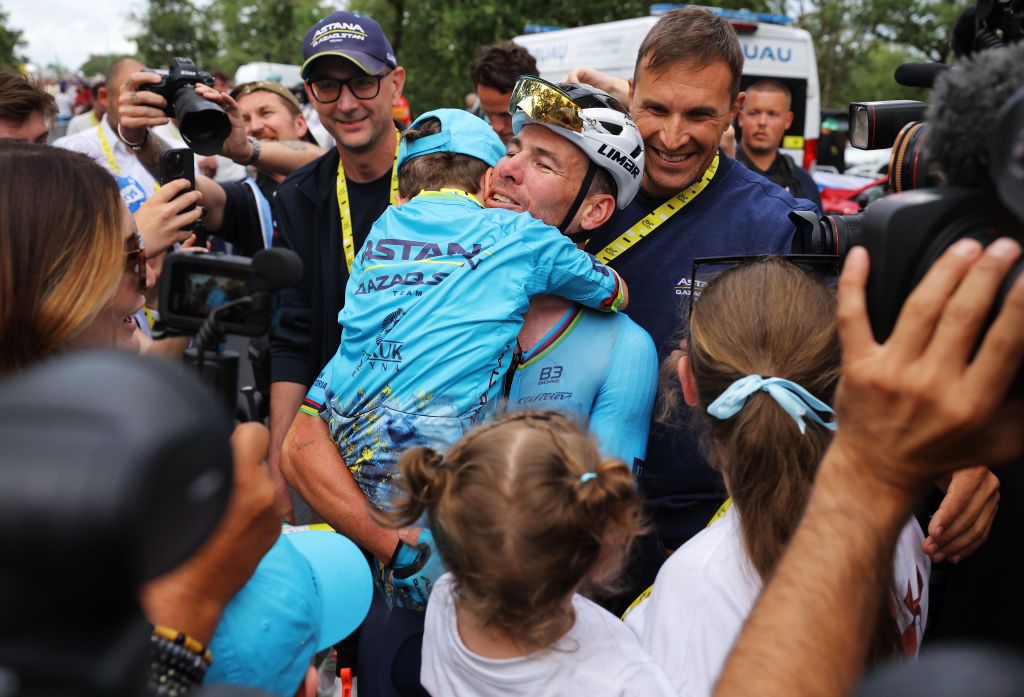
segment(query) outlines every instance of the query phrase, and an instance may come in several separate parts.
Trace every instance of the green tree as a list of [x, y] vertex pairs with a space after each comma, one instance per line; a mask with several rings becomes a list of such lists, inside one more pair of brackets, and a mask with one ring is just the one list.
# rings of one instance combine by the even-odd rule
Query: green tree
[[91, 77], [97, 75], [105, 75], [113, 63], [124, 58], [134, 57], [126, 54], [90, 54], [87, 60], [80, 66], [79, 72], [86, 77]]
[[847, 79], [840, 84], [835, 91], [833, 105], [844, 108], [851, 101], [874, 101], [888, 99], [910, 99], [924, 101], [928, 100], [928, 93], [925, 89], [905, 87], [897, 84], [893, 77], [896, 68], [903, 63], [921, 61], [924, 57], [915, 50], [879, 41], [870, 46], [851, 64]]
[[207, 11], [218, 37], [220, 48], [216, 61], [218, 67], [231, 75], [241, 64], [254, 61], [266, 61], [295, 64], [301, 64], [303, 35], [316, 20], [331, 12], [323, 0], [213, 0]]
[[140, 59], [149, 67], [165, 67], [173, 57], [184, 57], [193, 60], [200, 69], [206, 69], [209, 61], [216, 55], [216, 41], [209, 29], [209, 23], [203, 12], [196, 7], [191, 0], [149, 0], [147, 7], [141, 14], [133, 14], [132, 18], [139, 27], [139, 33], [131, 38], [136, 42]]
[[21, 31], [8, 26], [8, 16], [0, 7], [0, 67], [16, 68], [25, 62], [25, 58], [18, 51], [25, 46]]
[[963, 0], [872, 0], [868, 5], [866, 14], [862, 19], [870, 28], [874, 36], [888, 43], [914, 49], [929, 61], [947, 62], [951, 55], [949, 40], [951, 27], [959, 14], [967, 5]]
[[882, 94], [894, 98], [911, 93], [920, 98], [922, 91], [910, 91], [897, 85], [891, 76], [899, 62], [929, 60], [944, 62], [950, 58], [949, 37], [952, 24], [965, 3], [952, 0], [801, 0], [796, 8], [800, 24], [811, 33], [816, 47], [822, 106], [843, 107], [849, 94]]

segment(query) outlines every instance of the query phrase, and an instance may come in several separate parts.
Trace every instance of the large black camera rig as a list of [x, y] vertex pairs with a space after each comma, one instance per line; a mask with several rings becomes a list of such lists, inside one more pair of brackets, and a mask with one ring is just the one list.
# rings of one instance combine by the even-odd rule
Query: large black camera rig
[[[869, 205], [862, 213], [850, 216], [827, 216], [819, 221], [811, 214], [791, 213], [797, 228], [792, 247], [794, 253], [844, 255], [855, 245], [865, 246], [872, 259], [867, 291], [868, 309], [876, 339], [883, 340], [890, 334], [904, 301], [937, 258], [956, 241], [969, 236], [986, 245], [1002, 235], [1024, 241], [1024, 67], [1024, 42], [1020, 42], [1024, 0], [982, 0], [961, 16], [954, 31], [954, 48], [964, 59], [958, 68], [902, 67], [898, 74], [915, 78], [930, 77], [936, 80], [931, 106], [907, 101], [851, 104], [851, 143], [867, 147], [893, 147], [889, 170], [889, 195]], [[1020, 261], [1007, 278], [995, 311], [1024, 266]]]

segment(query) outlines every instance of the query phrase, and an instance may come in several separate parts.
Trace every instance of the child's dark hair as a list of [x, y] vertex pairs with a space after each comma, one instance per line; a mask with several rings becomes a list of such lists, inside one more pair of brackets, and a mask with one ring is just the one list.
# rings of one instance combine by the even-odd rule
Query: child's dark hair
[[507, 414], [465, 436], [443, 457], [430, 449], [416, 448], [404, 454], [399, 463], [406, 498], [391, 515], [394, 525], [412, 525], [426, 510], [430, 528], [448, 569], [454, 574], [458, 601], [490, 626], [504, 632], [530, 651], [550, 647], [575, 621], [565, 599], [577, 589], [611, 590], [634, 538], [643, 532], [641, 504], [628, 467], [619, 460], [601, 460], [594, 440], [557, 412], [523, 412]]
[[[489, 165], [481, 160], [468, 155], [448, 152], [440, 152], [416, 156], [404, 162], [399, 170], [399, 194], [406, 199], [410, 199], [425, 190], [439, 190], [443, 188], [457, 188], [474, 195], [480, 192], [480, 182]], [[441, 128], [440, 121], [436, 118], [427, 118], [416, 128], [407, 129], [402, 136], [408, 144], [421, 138], [439, 133]]]

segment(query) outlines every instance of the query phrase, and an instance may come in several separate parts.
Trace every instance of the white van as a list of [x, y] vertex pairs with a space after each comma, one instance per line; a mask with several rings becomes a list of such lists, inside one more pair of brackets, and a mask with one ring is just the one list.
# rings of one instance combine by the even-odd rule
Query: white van
[[301, 67], [297, 65], [262, 62], [254, 62], [241, 65], [237, 70], [234, 77], [235, 84], [239, 85], [250, 82], [259, 81], [267, 81], [278, 82], [290, 89], [302, 83], [301, 72]]
[[[793, 94], [794, 122], [783, 138], [783, 150], [809, 170], [816, 160], [820, 125], [820, 98], [816, 58], [810, 34], [805, 30], [791, 26], [793, 20], [787, 17], [709, 7], [707, 9], [728, 20], [737, 31], [745, 58], [741, 89], [760, 79], [773, 78], [786, 85]], [[514, 41], [523, 46], [536, 58], [541, 77], [550, 81], [559, 81], [575, 67], [588, 67], [619, 77], [632, 78], [640, 45], [650, 29], [663, 14], [682, 5], [651, 5], [651, 16], [566, 29], [548, 30], [517, 36]]]

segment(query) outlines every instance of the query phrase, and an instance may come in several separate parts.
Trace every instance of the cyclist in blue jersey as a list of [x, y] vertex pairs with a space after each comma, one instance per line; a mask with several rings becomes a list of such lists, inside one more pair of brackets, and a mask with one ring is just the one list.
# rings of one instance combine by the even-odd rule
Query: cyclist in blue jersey
[[[604, 453], [626, 461], [637, 475], [644, 459], [657, 381], [657, 356], [648, 333], [624, 315], [603, 315], [558, 296], [534, 296], [519, 338], [520, 357], [510, 386], [509, 401], [513, 408], [554, 409], [577, 417], [597, 438]], [[517, 211], [525, 210], [581, 242], [610, 218], [616, 208], [627, 205], [638, 189], [631, 165], [642, 171], [642, 156], [631, 160], [630, 154], [642, 151], [642, 141], [626, 128], [616, 134], [614, 126], [582, 136], [570, 128], [531, 118], [528, 106], [512, 101], [514, 135], [505, 158], [498, 163], [485, 204]], [[605, 93], [586, 85], [566, 83], [557, 86], [588, 114], [609, 120], [609, 111], [627, 119], [625, 107]], [[573, 209], [578, 190], [587, 191], [590, 178], [596, 182], [586, 207]], [[604, 205], [595, 205], [602, 196]]]

